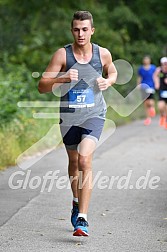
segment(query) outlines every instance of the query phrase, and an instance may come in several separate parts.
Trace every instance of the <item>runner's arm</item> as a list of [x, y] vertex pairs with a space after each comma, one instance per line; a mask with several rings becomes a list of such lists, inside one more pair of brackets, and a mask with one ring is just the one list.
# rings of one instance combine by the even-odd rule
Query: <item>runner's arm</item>
[[61, 69], [65, 69], [66, 61], [66, 56], [65, 49], [63, 48], [61, 48], [56, 51], [51, 60], [45, 71], [42, 75], [42, 77], [39, 82], [38, 87], [39, 92], [42, 93], [52, 92], [53, 86], [55, 87], [59, 87], [61, 85], [65, 83], [71, 82], [71, 80], [77, 80], [78, 78], [78, 74], [77, 70], [73, 69], [71, 69], [66, 73], [65, 73], [58, 77], [56, 76], [63, 70]]
[[112, 61], [112, 57], [110, 53], [107, 49], [103, 48], [100, 47], [100, 54], [103, 67], [103, 71], [105, 76], [105, 78], [101, 77], [97, 79], [97, 82], [99, 86], [100, 90], [106, 90], [107, 88], [115, 83], [117, 78], [117, 71]]
[[137, 86], [141, 84], [141, 80], [142, 80], [141, 76], [138, 76], [137, 79]]
[[155, 83], [155, 89], [158, 90], [160, 86], [160, 80], [159, 75], [161, 70], [159, 66], [155, 71], [153, 75], [154, 85]]

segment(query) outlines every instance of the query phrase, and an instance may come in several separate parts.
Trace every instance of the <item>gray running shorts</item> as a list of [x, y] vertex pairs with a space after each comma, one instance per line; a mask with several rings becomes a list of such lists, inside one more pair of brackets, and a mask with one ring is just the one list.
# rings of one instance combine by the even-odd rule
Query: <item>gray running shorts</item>
[[80, 125], [74, 126], [64, 126], [60, 124], [60, 130], [62, 135], [63, 141], [64, 144], [67, 149], [77, 150], [77, 147], [80, 142], [86, 137], [88, 137], [92, 139], [96, 142], [98, 141], [102, 132], [104, 125], [105, 120], [97, 117], [92, 118], [88, 119], [85, 122]]

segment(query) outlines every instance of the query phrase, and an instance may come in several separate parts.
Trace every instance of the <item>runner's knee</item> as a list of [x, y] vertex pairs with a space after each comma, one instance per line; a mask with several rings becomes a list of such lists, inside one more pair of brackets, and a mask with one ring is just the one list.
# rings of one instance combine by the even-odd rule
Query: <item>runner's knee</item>
[[91, 168], [91, 158], [88, 156], [79, 156], [78, 162], [79, 170], [81, 171], [90, 170]]

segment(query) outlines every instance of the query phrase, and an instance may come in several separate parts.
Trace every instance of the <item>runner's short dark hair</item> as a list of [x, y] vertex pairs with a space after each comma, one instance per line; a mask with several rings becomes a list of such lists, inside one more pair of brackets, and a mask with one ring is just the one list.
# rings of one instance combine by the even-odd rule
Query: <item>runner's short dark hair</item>
[[90, 20], [91, 24], [91, 27], [95, 27], [93, 25], [93, 19], [92, 14], [88, 11], [78, 11], [74, 13], [73, 18], [71, 23], [71, 27], [73, 27], [73, 21], [76, 20], [80, 20], [81, 21], [86, 20]]

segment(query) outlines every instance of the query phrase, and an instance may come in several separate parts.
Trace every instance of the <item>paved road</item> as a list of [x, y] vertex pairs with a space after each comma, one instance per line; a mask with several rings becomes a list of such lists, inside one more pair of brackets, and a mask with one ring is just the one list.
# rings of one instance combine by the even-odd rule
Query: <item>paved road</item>
[[[90, 237], [82, 238], [72, 236], [72, 228], [70, 222], [71, 193], [68, 187], [68, 183], [66, 175], [67, 157], [63, 147], [53, 151], [28, 170], [23, 171], [17, 167], [12, 167], [0, 173], [0, 188], [1, 192], [0, 197], [0, 251], [7, 252], [21, 252], [25, 251], [38, 252], [66, 251], [67, 252], [82, 251], [139, 252], [167, 252], [167, 151], [167, 130], [162, 129], [157, 126], [157, 119], [155, 119], [150, 127], [144, 127], [141, 121], [137, 121], [129, 125], [118, 127], [113, 135], [97, 149], [94, 159], [93, 165], [95, 184], [93, 190], [89, 212], [89, 225]], [[49, 179], [44, 187], [44, 177], [49, 170], [50, 173], [57, 172], [57, 178], [52, 186]], [[17, 174], [10, 184], [16, 187], [22, 182], [21, 189], [11, 190], [8, 184], [15, 172], [21, 172], [24, 174]], [[31, 186], [39, 185], [36, 189], [30, 189]], [[61, 189], [64, 185], [65, 189]]]

